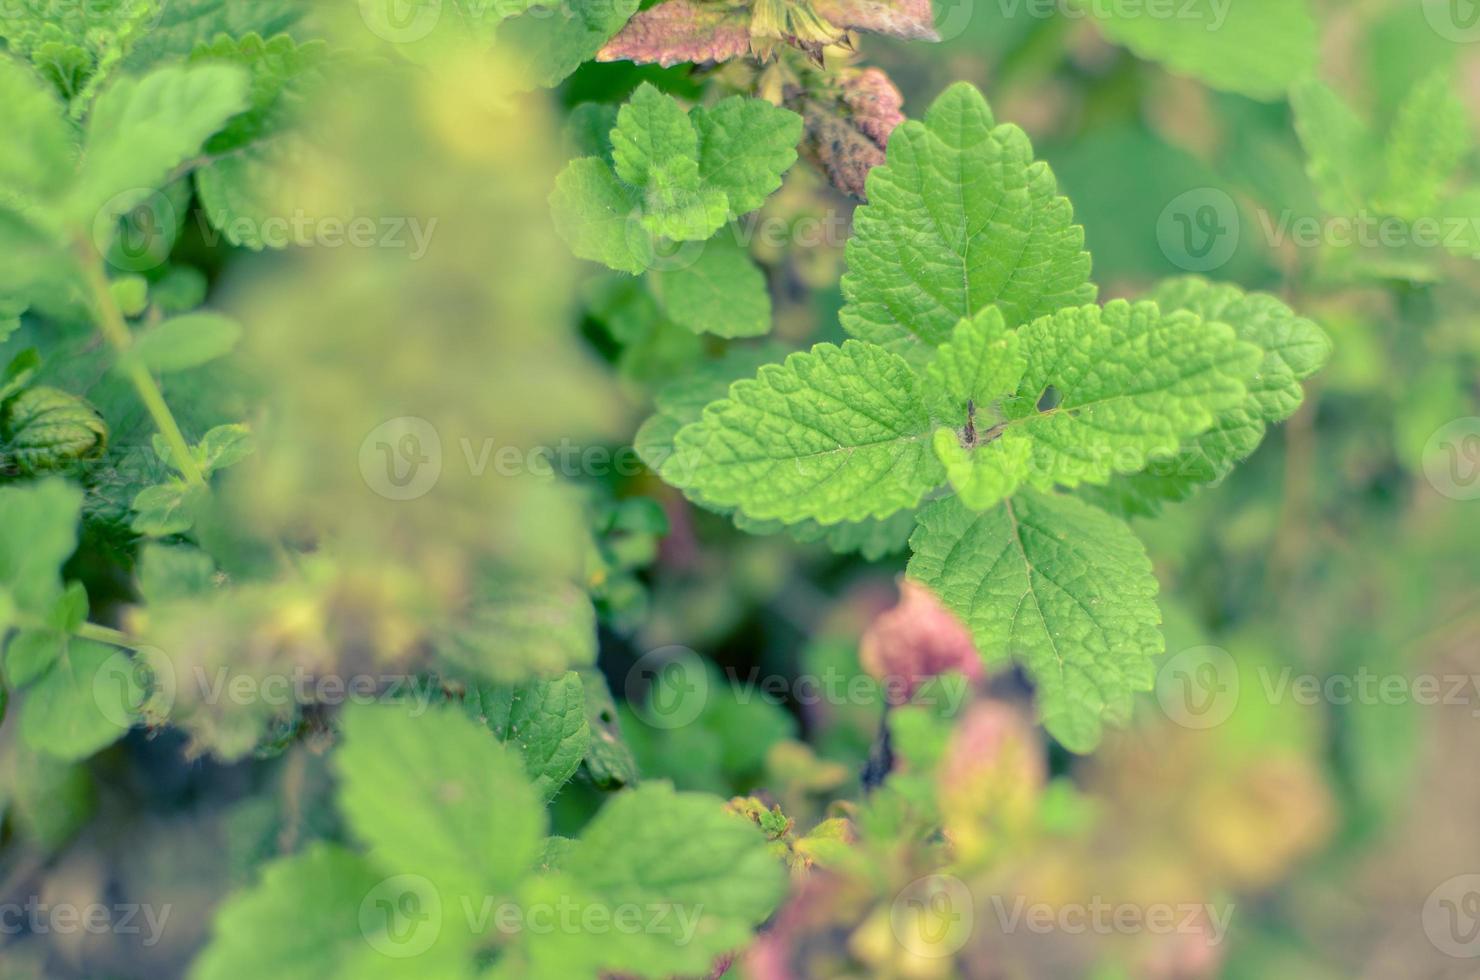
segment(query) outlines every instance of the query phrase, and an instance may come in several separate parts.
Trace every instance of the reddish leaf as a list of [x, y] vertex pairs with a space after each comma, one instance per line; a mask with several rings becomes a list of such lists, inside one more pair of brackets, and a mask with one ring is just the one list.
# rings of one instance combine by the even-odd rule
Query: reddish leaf
[[885, 151], [889, 136], [904, 117], [901, 111], [902, 96], [885, 73], [876, 67], [845, 76], [841, 90], [830, 103], [813, 96], [806, 97], [801, 106], [805, 127], [804, 149], [839, 190], [861, 199], [865, 197], [865, 180], [870, 169], [885, 162]]
[[815, 9], [823, 18], [841, 27], [913, 40], [940, 41], [934, 26], [931, 0], [835, 0], [814, 0]]
[[746, 54], [750, 48], [749, 19], [746, 9], [682, 0], [665, 0], [655, 6], [634, 15], [617, 35], [601, 48], [596, 57], [597, 61], [629, 60], [638, 63], [656, 63], [664, 67], [687, 62], [721, 62]]

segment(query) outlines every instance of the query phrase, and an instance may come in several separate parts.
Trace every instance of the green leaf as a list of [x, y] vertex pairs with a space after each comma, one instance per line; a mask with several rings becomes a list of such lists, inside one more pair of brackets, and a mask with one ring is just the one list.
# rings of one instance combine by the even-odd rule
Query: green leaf
[[727, 197], [731, 214], [738, 216], [756, 210], [780, 187], [782, 175], [797, 161], [796, 148], [802, 136], [802, 119], [798, 114], [771, 104], [763, 99], [732, 96], [709, 108], [695, 107], [690, 117], [698, 136], [702, 178], [706, 185], [723, 191]]
[[[0, 487], [0, 562], [0, 595], [8, 594], [15, 609], [35, 615], [44, 615], [52, 609], [62, 594], [59, 569], [77, 547], [77, 529], [83, 497], [79, 489], [59, 479], [52, 478], [22, 486]], [[8, 624], [0, 616], [0, 628]]]
[[1026, 368], [1026, 358], [1020, 348], [1018, 333], [1007, 330], [1000, 310], [994, 306], [986, 308], [972, 319], [960, 321], [953, 333], [951, 341], [940, 346], [927, 365], [925, 379], [938, 417], [952, 421], [964, 420], [968, 414], [968, 406], [988, 406], [1008, 393], [1016, 390]]
[[1368, 126], [1328, 85], [1310, 78], [1294, 86], [1289, 94], [1296, 129], [1306, 154], [1306, 169], [1320, 196], [1322, 207], [1335, 214], [1354, 215], [1367, 205], [1375, 189], [1374, 162], [1377, 156], [1375, 140]]
[[6, 190], [39, 200], [44, 199], [57, 190], [73, 170], [74, 153], [71, 130], [64, 117], [64, 110], [53, 89], [24, 64], [9, 57], [0, 56], [0, 103], [6, 106], [6, 145], [0, 156], [0, 183]]
[[327, 44], [321, 41], [299, 43], [286, 34], [265, 39], [256, 33], [238, 37], [220, 35], [196, 47], [188, 59], [188, 64], [221, 63], [239, 66], [249, 73], [248, 107], [206, 142], [206, 150], [213, 154], [222, 154], [275, 135], [280, 128], [292, 121], [294, 103], [304, 98], [314, 83], [321, 79], [329, 51]]
[[1401, 105], [1387, 142], [1385, 179], [1374, 205], [1382, 211], [1411, 220], [1434, 217], [1442, 195], [1464, 157], [1474, 145], [1466, 106], [1456, 93], [1452, 69], [1446, 68], [1432, 74], [1413, 89]]
[[28, 685], [44, 674], [60, 657], [65, 647], [67, 637], [60, 631], [48, 629], [22, 629], [13, 635], [5, 647], [5, 677], [9, 687], [18, 688]]
[[508, 893], [530, 869], [539, 854], [545, 827], [543, 808], [518, 759], [493, 738], [489, 731], [456, 710], [395, 705], [350, 705], [342, 715], [344, 742], [334, 758], [340, 780], [339, 805], [355, 836], [367, 844], [377, 865], [389, 873], [422, 875], [433, 882], [447, 901]]
[[442, 978], [471, 978], [473, 944], [461, 906], [413, 876], [388, 877], [364, 858], [331, 844], [316, 841], [301, 853], [266, 864], [257, 885], [231, 895], [216, 911], [212, 941], [197, 959], [190, 974], [193, 980], [239, 980], [246, 977], [273, 977], [279, 980], [367, 980], [411, 975]]
[[1099, 742], [1104, 714], [1121, 706], [1134, 691], [1151, 690], [1155, 678], [1151, 660], [1164, 649], [1155, 597], [1158, 586], [1143, 547], [1125, 523], [1074, 498], [1024, 491], [985, 512], [973, 512], [953, 498], [936, 502], [921, 512], [907, 574], [932, 590], [971, 629], [977, 646], [990, 666], [1012, 658], [1022, 661], [1034, 679], [1043, 722], [1050, 733], [1073, 752], [1089, 752]]
[[1185, 441], [1176, 454], [1154, 462], [1146, 471], [1113, 481], [1103, 498], [1118, 509], [1135, 514], [1155, 514], [1163, 500], [1185, 500], [1200, 486], [1221, 480], [1262, 443], [1268, 423], [1283, 421], [1295, 413], [1304, 398], [1301, 382], [1323, 368], [1331, 352], [1331, 341], [1316, 323], [1298, 316], [1276, 297], [1260, 293], [1246, 293], [1231, 285], [1216, 285], [1195, 276], [1164, 282], [1151, 296], [1165, 312], [1188, 311], [1206, 320], [1231, 325], [1241, 340], [1260, 348], [1264, 354], [1255, 373], [1247, 382], [1247, 394], [1239, 404], [1221, 413], [1209, 429]]
[[229, 317], [217, 313], [199, 312], [174, 317], [148, 328], [136, 335], [127, 357], [141, 363], [154, 373], [169, 373], [191, 369], [226, 355], [234, 349], [242, 334], [242, 327]]
[[533, 975], [582, 976], [616, 973], [662, 976], [707, 974], [717, 956], [748, 944], [754, 928], [769, 915], [786, 890], [786, 875], [780, 863], [769, 853], [763, 834], [747, 820], [726, 811], [720, 798], [677, 791], [655, 782], [621, 794], [607, 803], [560, 862], [561, 871], [527, 881], [522, 898], [527, 905], [574, 901], [579, 907], [609, 914], [624, 906], [666, 910], [662, 923], [637, 931], [618, 930], [601, 934], [561, 931], [526, 936]]
[[203, 473], [209, 474], [236, 464], [255, 452], [255, 439], [250, 429], [241, 424], [228, 424], [214, 427], [208, 431], [194, 448], [196, 460]]
[[642, 200], [638, 193], [621, 182], [603, 160], [594, 156], [572, 161], [558, 176], [549, 201], [557, 230], [577, 257], [602, 263], [613, 269], [639, 275], [652, 264], [654, 256], [650, 237], [640, 222]]
[[100, 95], [87, 121], [78, 186], [74, 188], [69, 208], [70, 217], [87, 227], [128, 210], [165, 182], [172, 171], [201, 149], [203, 142], [229, 118], [247, 107], [248, 78], [244, 71], [231, 65], [214, 64], [189, 66], [171, 65], [160, 67], [139, 78], [120, 78]]
[[1205, 322], [1187, 311], [1163, 315], [1155, 303], [1114, 301], [1104, 307], [1069, 308], [1019, 329], [1017, 339], [1027, 359], [1014, 395], [1001, 401], [998, 419], [987, 415], [974, 421], [974, 433], [945, 429], [935, 433], [934, 447], [966, 506], [978, 509], [989, 507], [1025, 482], [1040, 489], [1108, 481], [1114, 474], [1140, 472], [1153, 457], [1172, 455], [1185, 439], [1209, 429], [1221, 413], [1235, 409], [1247, 395], [1244, 381], [1254, 374], [1261, 350], [1240, 341], [1228, 325]]
[[584, 704], [590, 736], [587, 753], [582, 763], [585, 773], [596, 786], [606, 790], [637, 783], [639, 773], [631, 751], [623, 738], [617, 710], [604, 676], [598, 670], [583, 670], [578, 673], [584, 687]]
[[1288, 87], [1316, 66], [1318, 51], [1318, 30], [1305, 0], [1182, 0], [1164, 7], [1158, 16], [1143, 0], [1079, 0], [1110, 39], [1131, 49], [1139, 57], [1164, 64], [1172, 72], [1197, 78], [1214, 87], [1269, 101], [1280, 98]]
[[131, 725], [135, 706], [145, 698], [132, 671], [115, 669], [121, 654], [112, 647], [86, 640], [71, 639], [65, 654], [28, 690], [20, 711], [21, 734], [33, 749], [67, 760], [84, 759], [119, 739]]
[[869, 202], [854, 213], [854, 233], [846, 248], [848, 271], [841, 282], [847, 302], [840, 315], [844, 327], [855, 336], [900, 350], [922, 343], [933, 346], [948, 340], [956, 324], [995, 303], [1010, 327], [1095, 298], [1082, 229], [1072, 223], [1072, 211], [1047, 164], [1035, 161], [1027, 136], [1017, 126], [996, 124], [990, 108], [975, 87], [962, 83], [948, 88], [932, 105], [923, 122], [908, 121], [895, 128], [889, 140], [886, 165], [872, 169], [867, 183]]
[[880, 348], [850, 340], [840, 347], [825, 343], [761, 369], [757, 377], [736, 382], [725, 399], [707, 406], [701, 419], [676, 435], [674, 456], [663, 466], [663, 477], [711, 506], [736, 507], [749, 517], [794, 522], [813, 519], [825, 524], [885, 517], [915, 504], [944, 477], [928, 446], [931, 423], [920, 381], [903, 359]]
[[584, 590], [563, 581], [525, 581], [502, 575], [493, 577], [480, 585], [480, 594], [464, 616], [445, 633], [437, 651], [452, 662], [495, 684], [512, 684], [596, 662], [596, 623], [594, 607]]
[[592, 735], [587, 719], [584, 692], [580, 676], [575, 671], [568, 671], [558, 677], [505, 686], [478, 684], [470, 688], [464, 703], [470, 715], [484, 724], [502, 741], [517, 746], [523, 758], [525, 771], [542, 800], [551, 799], [579, 767], [587, 752]]
[[758, 336], [770, 331], [772, 308], [765, 275], [751, 260], [747, 251], [724, 231], [705, 242], [693, 261], [671, 270], [650, 272], [652, 283], [668, 316], [674, 321], [697, 333], [708, 333], [727, 338]]
[[591, 60], [604, 43], [619, 31], [639, 6], [639, 0], [568, 0], [552, 8], [533, 10], [503, 22], [499, 29], [497, 47], [501, 54], [508, 53], [516, 58], [529, 87], [555, 87], [583, 63]]
[[613, 166], [617, 176], [627, 183], [639, 188], [649, 187], [679, 167], [692, 173], [693, 185], [697, 185], [699, 157], [697, 136], [685, 110], [673, 97], [666, 95], [645, 81], [635, 91], [627, 103], [619, 108], [616, 127], [611, 132]]
[[60, 468], [75, 460], [99, 458], [107, 447], [108, 429], [106, 423], [87, 402], [68, 392], [46, 386], [36, 386], [14, 397], [5, 408], [0, 424], [0, 433], [4, 438], [4, 449], [11, 455], [22, 472], [29, 474]]
[[186, 532], [194, 525], [197, 506], [205, 499], [206, 491], [202, 486], [186, 484], [182, 479], [170, 479], [164, 483], [148, 487], [138, 493], [132, 501], [133, 516], [130, 527], [137, 533], [152, 537], [162, 537]]

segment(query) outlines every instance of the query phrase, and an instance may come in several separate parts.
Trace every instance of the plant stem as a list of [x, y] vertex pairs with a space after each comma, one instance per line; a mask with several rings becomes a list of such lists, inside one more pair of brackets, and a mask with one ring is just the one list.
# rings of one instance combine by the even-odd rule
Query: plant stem
[[77, 637], [131, 649], [135, 648], [136, 641], [127, 634], [115, 629], [90, 622], [83, 622], [77, 626], [73, 633]]
[[130, 381], [170, 449], [172, 462], [190, 485], [205, 486], [205, 480], [174, 417], [153, 377], [144, 365], [126, 357], [132, 343], [132, 334], [108, 287], [108, 282], [101, 268], [101, 258], [85, 243], [79, 247], [83, 272], [91, 292], [96, 323], [102, 333], [119, 355], [119, 367]]

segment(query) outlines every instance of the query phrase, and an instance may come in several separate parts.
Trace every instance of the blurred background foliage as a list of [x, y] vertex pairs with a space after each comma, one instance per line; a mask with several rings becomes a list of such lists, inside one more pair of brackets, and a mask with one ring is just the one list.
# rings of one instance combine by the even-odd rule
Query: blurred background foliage
[[[1475, 255], [1272, 242], [1269, 227], [1334, 214], [1328, 187], [1314, 179], [1280, 72], [1316, 73], [1380, 135], [1400, 124], [1404, 99], [1442, 71], [1472, 127], [1480, 124], [1480, 47], [1442, 36], [1414, 0], [1315, 3], [1309, 65], [1300, 65], [1274, 5], [1251, 3], [1237, 37], [1259, 57], [1222, 67], [1211, 53], [1170, 69], [1149, 56], [1158, 38], [1125, 38], [1083, 16], [1029, 16], [1027, 2], [938, 3], [939, 46], [869, 37], [827, 57], [885, 68], [912, 116], [952, 80], [977, 83], [1000, 119], [1024, 126], [1074, 204], [1105, 297], [1135, 295], [1187, 268], [1159, 237], [1168, 205], [1185, 193], [1225, 193], [1238, 210], [1237, 248], [1208, 276], [1273, 293], [1331, 333], [1335, 351], [1299, 413], [1222, 485], [1138, 523], [1161, 580], [1169, 658], [1212, 647], [1235, 662], [1240, 695], [1226, 722], [1202, 730], [1178, 723], [1156, 694], [1091, 758], [1070, 757], [1033, 728], [1025, 679], [998, 675], [893, 709], [860, 663], [860, 640], [897, 601], [903, 555], [872, 561], [780, 535], [754, 536], [690, 505], [646, 471], [482, 478], [461, 460], [488, 439], [526, 452], [566, 440], [616, 453], [629, 444], [663, 382], [715, 358], [719, 344], [668, 321], [646, 291], [573, 260], [549, 224], [546, 194], [572, 148], [577, 105], [622, 102], [642, 80], [684, 98], [755, 82], [738, 71], [585, 63], [548, 97], [519, 95], [527, 66], [434, 36], [413, 68], [385, 70], [354, 9], [316, 12], [311, 32], [287, 5], [266, 5], [252, 26], [327, 36], [349, 52], [341, 81], [308, 102], [307, 148], [276, 205], [436, 218], [436, 247], [417, 263], [380, 249], [249, 250], [207, 240], [198, 221], [182, 219], [168, 265], [149, 274], [156, 302], [196, 289], [249, 326], [230, 373], [210, 367], [176, 376], [167, 392], [193, 432], [227, 421], [251, 421], [260, 449], [226, 474], [200, 530], [231, 592], [181, 584], [189, 569], [155, 543], [136, 561], [119, 516], [148, 421], [96, 350], [91, 326], [65, 309], [16, 321], [10, 344], [48, 349], [42, 381], [85, 393], [113, 430], [108, 457], [89, 476], [85, 541], [67, 576], [87, 579], [95, 618], [114, 618], [172, 657], [176, 672], [468, 668], [511, 676], [576, 661], [561, 630], [592, 595], [612, 751], [554, 800], [554, 830], [574, 834], [609, 790], [640, 774], [742, 801], [795, 871], [794, 896], [732, 973], [757, 977], [1469, 976], [1425, 936], [1424, 900], [1451, 876], [1480, 869], [1476, 703], [1307, 704], [1268, 695], [1271, 678], [1292, 674], [1480, 677], [1480, 505], [1436, 490], [1437, 430], [1480, 413], [1480, 292]], [[329, 801], [328, 724], [312, 704], [245, 712], [192, 701], [183, 684], [168, 732], [137, 731], [94, 759], [54, 766], [16, 738], [13, 717], [0, 734], [0, 801], [6, 806], [5, 882], [36, 882], [46, 900], [170, 902], [176, 920], [158, 947], [118, 935], [40, 935], [3, 947], [3, 976], [174, 976], [207, 938], [211, 905], [267, 857], [341, 832]], [[843, 337], [836, 321], [850, 200], [799, 164], [756, 221], [788, 233], [753, 240], [775, 300], [772, 345], [793, 349]], [[1232, 911], [1228, 933], [1038, 935], [994, 929], [993, 895], [1048, 902], [1181, 903]], [[446, 459], [437, 495], [403, 502], [368, 493], [354, 459], [367, 430], [408, 414], [433, 421]], [[970, 892], [978, 928], [938, 933], [952, 954], [899, 942], [891, 916], [914, 882], [946, 868]], [[628, 682], [645, 653], [675, 646], [691, 651], [663, 683], [700, 700], [686, 725], [655, 724]], [[1480, 218], [1473, 142], [1445, 191], [1461, 216]], [[881, 786], [863, 784], [885, 724], [897, 762]], [[498, 599], [540, 593], [549, 617], [504, 616]], [[807, 698], [803, 679], [835, 678], [847, 697]], [[262, 542], [290, 542], [292, 560]]]

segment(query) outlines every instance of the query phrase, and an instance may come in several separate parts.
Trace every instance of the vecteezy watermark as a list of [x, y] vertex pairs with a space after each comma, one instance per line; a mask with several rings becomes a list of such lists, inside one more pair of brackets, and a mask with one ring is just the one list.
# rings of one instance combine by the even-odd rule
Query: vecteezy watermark
[[1375, 214], [1365, 208], [1350, 216], [1327, 216], [1299, 215], [1287, 210], [1276, 216], [1260, 208], [1256, 213], [1259, 227], [1265, 242], [1271, 249], [1289, 245], [1299, 249], [1331, 248], [1340, 249], [1445, 249], [1456, 254], [1480, 258], [1480, 218], [1460, 215], [1420, 217], [1410, 220], [1388, 215]]
[[975, 912], [973, 894], [961, 879], [949, 874], [932, 874], [915, 880], [897, 894], [890, 908], [890, 926], [896, 941], [912, 955], [924, 958], [941, 958], [953, 955], [968, 943], [975, 928]]
[[1422, 910], [1422, 923], [1425, 934], [1436, 949], [1448, 956], [1461, 959], [1472, 959], [1480, 956], [1480, 874], [1471, 873], [1454, 876], [1443, 882], [1428, 895]]
[[1480, 417], [1467, 417], [1453, 420], [1436, 430], [1425, 445], [1423, 456], [1423, 469], [1428, 482], [1441, 494], [1454, 500], [1472, 500], [1480, 498]]
[[1231, 260], [1237, 250], [1241, 236], [1241, 218], [1238, 206], [1230, 195], [1217, 188], [1205, 187], [1192, 189], [1177, 196], [1162, 210], [1156, 225], [1157, 241], [1163, 254], [1171, 263], [1187, 272], [1209, 272], [1220, 268]]
[[362, 937], [377, 952], [390, 958], [407, 958], [419, 955], [431, 947], [440, 935], [443, 925], [443, 908], [440, 894], [431, 881], [421, 875], [403, 874], [384, 879], [366, 894], [359, 906], [358, 921]]
[[1021, 894], [1010, 901], [1003, 895], [993, 895], [990, 900], [998, 926], [1005, 935], [1023, 929], [1036, 934], [1093, 935], [1190, 935], [1207, 937], [1209, 945], [1219, 946], [1226, 937], [1235, 909], [1233, 904], [1220, 906], [1212, 903], [1145, 903], [1113, 902], [1096, 895], [1084, 903], [1030, 902]]
[[1445, 39], [1459, 43], [1471, 43], [1480, 42], [1480, 0], [1422, 0], [1424, 16], [1433, 30]]
[[1175, 723], [1191, 729], [1207, 729], [1222, 724], [1231, 716], [1239, 701], [1240, 679], [1237, 665], [1227, 651], [1215, 646], [1199, 646], [1184, 650], [1169, 658], [1159, 670], [1155, 690], [1156, 697], [1164, 713]]
[[1179, 21], [1202, 23], [1205, 30], [1211, 32], [1222, 30], [1234, 0], [996, 0], [1003, 18], [1013, 18], [1021, 15], [1038, 19], [1062, 17], [1073, 21], [1092, 17], [1096, 19]]
[[660, 729], [674, 729], [693, 723], [702, 713], [709, 697], [709, 675], [703, 662], [693, 650], [683, 646], [671, 645], [650, 651], [639, 658], [626, 675], [624, 690], [628, 704], [639, 718], [652, 727]]
[[697, 933], [705, 906], [670, 902], [631, 902], [607, 903], [561, 893], [546, 901], [515, 902], [489, 895], [461, 895], [445, 898], [431, 880], [417, 874], [402, 874], [383, 879], [366, 893], [358, 909], [358, 923], [362, 938], [382, 956], [400, 959], [414, 957], [433, 947], [450, 916], [460, 916], [468, 931], [476, 935], [490, 935], [494, 930], [503, 935], [666, 936], [674, 945], [687, 946]]
[[1469, 706], [1472, 716], [1480, 718], [1480, 675], [1464, 673], [1384, 673], [1361, 666], [1350, 672], [1323, 673], [1299, 672], [1289, 665], [1277, 669], [1262, 664], [1241, 675], [1233, 656], [1216, 646], [1202, 646], [1186, 649], [1167, 659], [1158, 673], [1155, 694], [1164, 714], [1176, 724], [1192, 729], [1209, 729], [1228, 721], [1242, 699], [1251, 697], [1270, 705], [1293, 704], [1301, 707], [1334, 706]]
[[154, 905], [146, 903], [94, 903], [44, 902], [37, 896], [30, 896], [24, 902], [0, 902], [0, 936], [72, 934], [142, 936], [141, 946], [152, 947], [160, 941], [173, 908], [171, 904]]
[[[466, 436], [456, 439], [458, 454], [453, 457], [473, 478], [531, 475], [542, 478], [613, 475], [631, 477], [643, 473], [645, 467], [634, 447], [583, 446], [565, 438], [555, 445], [524, 447], [502, 444], [491, 438], [474, 439]], [[362, 479], [372, 491], [390, 500], [405, 501], [422, 497], [436, 486], [449, 462], [444, 456], [442, 439], [433, 423], [416, 416], [401, 416], [379, 424], [367, 433], [359, 447], [358, 462]]]

